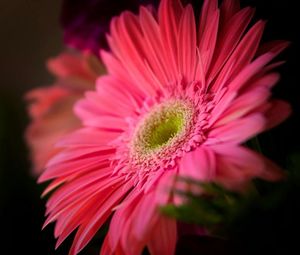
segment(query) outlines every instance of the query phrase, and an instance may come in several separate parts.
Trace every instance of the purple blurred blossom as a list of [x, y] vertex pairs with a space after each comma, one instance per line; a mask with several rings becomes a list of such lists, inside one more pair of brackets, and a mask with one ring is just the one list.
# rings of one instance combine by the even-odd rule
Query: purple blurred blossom
[[128, 0], [124, 1], [110, 0], [64, 0], [61, 15], [61, 21], [64, 31], [63, 35], [65, 44], [76, 49], [90, 51], [97, 55], [99, 52], [99, 48], [107, 49], [107, 44], [105, 35], [109, 30], [110, 19], [125, 10], [129, 10], [137, 13], [140, 5], [157, 4], [159, 0]]

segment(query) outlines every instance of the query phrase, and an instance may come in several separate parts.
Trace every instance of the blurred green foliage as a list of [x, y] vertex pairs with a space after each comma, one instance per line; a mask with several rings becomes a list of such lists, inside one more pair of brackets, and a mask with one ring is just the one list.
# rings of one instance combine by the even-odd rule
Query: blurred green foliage
[[[289, 156], [287, 160], [287, 177], [280, 182], [272, 183], [261, 180], [254, 180], [253, 185], [247, 192], [240, 193], [228, 190], [215, 183], [203, 183], [188, 179], [178, 179], [179, 182], [186, 182], [189, 186], [193, 185], [202, 190], [202, 195], [196, 195], [190, 192], [186, 193], [179, 190], [173, 191], [178, 195], [183, 196], [187, 203], [180, 206], [170, 205], [160, 208], [163, 213], [180, 221], [204, 227], [207, 231], [207, 236], [203, 236], [202, 239], [210, 239], [229, 243], [229, 249], [228, 247], [223, 250], [224, 254], [230, 253], [241, 254], [261, 254], [273, 254], [279, 252], [283, 254], [292, 254], [291, 251], [297, 247], [297, 240], [299, 236], [300, 218], [300, 153], [296, 153]], [[201, 241], [201, 236], [197, 238]]]

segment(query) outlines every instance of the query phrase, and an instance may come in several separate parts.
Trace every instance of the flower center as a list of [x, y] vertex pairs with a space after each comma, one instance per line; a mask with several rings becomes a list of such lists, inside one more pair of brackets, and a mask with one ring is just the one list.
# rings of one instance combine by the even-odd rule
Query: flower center
[[193, 112], [191, 105], [189, 103], [179, 100], [172, 100], [159, 105], [152, 110], [140, 123], [137, 127], [135, 132], [132, 146], [133, 154], [146, 155], [152, 154], [162, 150], [164, 148], [174, 145], [174, 143], [177, 143], [183, 139], [188, 127], [191, 121]]
[[165, 144], [171, 139], [179, 132], [181, 131], [183, 124], [183, 117], [180, 113], [172, 112], [166, 112], [159, 120], [155, 122], [149, 123], [147, 130], [145, 128], [146, 133], [144, 134], [145, 136], [145, 147], [149, 149], [154, 149], [159, 147]]

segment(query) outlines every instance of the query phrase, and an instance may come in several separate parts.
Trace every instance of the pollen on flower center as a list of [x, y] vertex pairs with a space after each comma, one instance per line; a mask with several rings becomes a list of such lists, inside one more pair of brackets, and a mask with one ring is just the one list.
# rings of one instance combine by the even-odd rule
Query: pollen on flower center
[[165, 116], [160, 116], [161, 118], [157, 121], [150, 122], [148, 126], [144, 129], [145, 133], [144, 141], [145, 143], [145, 148], [150, 149], [154, 149], [159, 147], [165, 144], [171, 139], [179, 132], [181, 131], [183, 124], [183, 117], [181, 113], [171, 112], [167, 112], [166, 111]]
[[139, 124], [136, 129], [133, 139], [132, 148], [134, 154], [145, 155], [152, 154], [161, 150], [164, 148], [177, 144], [183, 140], [186, 133], [190, 125], [192, 118], [193, 113], [193, 109], [190, 104], [184, 101], [178, 100], [173, 100], [161, 104], [157, 106], [153, 109], [149, 113]]

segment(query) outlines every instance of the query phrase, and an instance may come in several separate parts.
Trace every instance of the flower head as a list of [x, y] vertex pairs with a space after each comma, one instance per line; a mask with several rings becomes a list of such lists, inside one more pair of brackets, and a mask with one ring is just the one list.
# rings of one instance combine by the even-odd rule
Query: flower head
[[253, 8], [240, 9], [237, 0], [224, 0], [220, 8], [216, 0], [208, 0], [204, 2], [198, 27], [191, 4], [184, 7], [178, 0], [162, 0], [157, 14], [141, 6], [138, 17], [127, 11], [111, 21], [111, 33], [108, 37], [111, 53], [102, 51], [101, 56], [108, 70], [108, 74], [97, 79], [96, 91], [87, 92], [84, 99], [76, 105], [75, 110], [84, 127], [63, 138], [59, 144], [64, 150], [48, 162], [48, 166], [39, 181], [53, 180], [45, 194], [58, 187], [47, 203], [48, 218], [45, 225], [56, 220], [55, 235], [58, 239], [58, 246], [73, 230], [78, 229], [69, 254], [76, 254], [83, 249], [102, 225], [112, 216], [108, 233], [102, 247], [102, 254], [140, 254], [146, 245], [151, 254], [174, 254], [177, 235], [176, 221], [161, 216], [157, 209], [158, 205], [182, 202], [169, 190], [176, 186], [176, 176], [190, 177], [203, 181], [215, 181], [233, 189], [243, 188], [254, 177], [277, 181], [281, 175], [280, 170], [269, 161], [258, 154], [242, 146], [245, 141], [285, 119], [289, 113], [289, 106], [283, 102], [270, 99], [270, 88], [278, 81], [278, 75], [272, 71], [276, 64], [270, 64], [273, 58], [287, 46], [287, 42], [273, 42], [259, 46], [265, 23], [261, 20], [247, 30], [253, 14]]
[[28, 109], [32, 121], [26, 131], [26, 140], [30, 148], [33, 165], [33, 171], [35, 175], [39, 175], [44, 169], [47, 161], [52, 157], [62, 150], [53, 146], [58, 142], [60, 138], [72, 131], [80, 127], [80, 122], [73, 112], [73, 105], [83, 95], [84, 91], [95, 88], [95, 79], [103, 72], [102, 67], [98, 61], [92, 55], [80, 55], [68, 53], [61, 53], [58, 57], [48, 60], [48, 69], [55, 75], [57, 79], [54, 85], [42, 88], [35, 89], [26, 94], [26, 99], [31, 102]]

